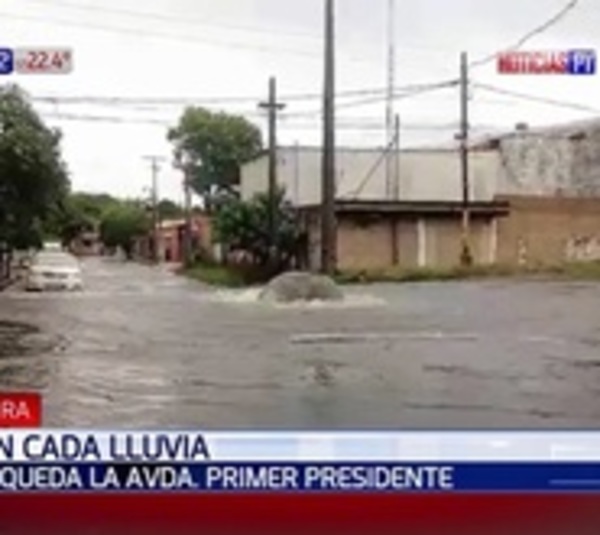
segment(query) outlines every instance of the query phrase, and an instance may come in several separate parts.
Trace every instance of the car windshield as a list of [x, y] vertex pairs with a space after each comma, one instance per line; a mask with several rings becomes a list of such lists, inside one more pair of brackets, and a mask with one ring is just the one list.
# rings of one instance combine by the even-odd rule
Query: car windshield
[[39, 265], [49, 266], [64, 267], [76, 267], [77, 263], [75, 259], [67, 255], [63, 254], [40, 254], [35, 258], [35, 263]]

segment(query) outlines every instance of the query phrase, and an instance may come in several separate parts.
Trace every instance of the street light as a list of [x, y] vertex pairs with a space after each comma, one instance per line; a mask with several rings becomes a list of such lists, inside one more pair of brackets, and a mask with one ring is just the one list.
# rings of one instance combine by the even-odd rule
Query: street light
[[183, 184], [185, 200], [185, 225], [183, 241], [184, 262], [185, 266], [190, 266], [192, 262], [192, 229], [191, 206], [191, 178], [192, 172], [197, 163], [191, 157], [187, 151], [181, 150], [177, 150], [175, 157], [174, 167], [183, 172], [184, 176]]

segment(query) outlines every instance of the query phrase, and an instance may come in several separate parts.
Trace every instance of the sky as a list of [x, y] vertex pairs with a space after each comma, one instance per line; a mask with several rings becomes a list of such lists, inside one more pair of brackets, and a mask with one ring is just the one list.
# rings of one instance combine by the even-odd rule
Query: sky
[[[1, 0], [2, 47], [65, 47], [74, 50], [74, 72], [63, 75], [12, 75], [0, 81], [20, 84], [30, 95], [46, 122], [64, 132], [63, 149], [74, 190], [134, 197], [145, 196], [152, 177], [146, 156], [155, 155], [164, 158], [159, 178], [159, 196], [181, 201], [181, 176], [172, 166], [172, 150], [165, 136], [170, 125], [175, 125], [186, 102], [242, 114], [266, 132], [266, 118], [257, 103], [266, 97], [269, 77], [277, 76], [279, 99], [287, 105], [279, 120], [279, 144], [320, 144], [319, 94], [323, 85], [323, 0], [31, 0]], [[395, 83], [397, 87], [448, 81], [458, 78], [460, 52], [465, 50], [473, 61], [507, 48], [562, 9], [568, 0], [422, 0], [409, 2], [396, 0], [394, 31], [396, 46]], [[343, 94], [351, 91], [384, 90], [388, 80], [387, 54], [388, 0], [337, 0], [336, 5], [336, 77], [338, 132], [337, 143], [344, 146], [381, 147], [385, 142], [385, 101], [355, 105], [371, 97]], [[471, 80], [482, 84], [557, 101], [566, 105], [546, 105], [472, 87], [469, 111], [474, 136], [512, 129], [518, 121], [538, 126], [600, 116], [599, 77], [532, 76], [516, 77], [496, 74], [494, 61], [471, 70]], [[450, 143], [459, 127], [459, 92], [453, 87], [395, 101], [395, 112], [400, 114], [402, 147]], [[595, 0], [582, 0], [559, 22], [528, 42], [523, 50], [586, 48], [599, 48], [600, 3]], [[130, 101], [94, 102], [94, 97], [134, 98]], [[74, 103], [65, 97], [84, 97], [84, 103]], [[590, 108], [585, 110], [569, 107], [569, 102]], [[156, 99], [150, 103], [135, 102], [145, 99]]]

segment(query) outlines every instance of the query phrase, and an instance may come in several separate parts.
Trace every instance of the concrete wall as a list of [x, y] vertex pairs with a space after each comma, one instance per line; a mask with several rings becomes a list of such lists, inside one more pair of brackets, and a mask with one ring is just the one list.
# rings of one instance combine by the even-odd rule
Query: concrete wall
[[[493, 149], [471, 151], [470, 158], [471, 199], [479, 201], [488, 201], [499, 195], [589, 197], [600, 196], [600, 125], [597, 120], [580, 125], [567, 125], [543, 130], [518, 133], [500, 138]], [[456, 201], [462, 198], [460, 162], [457, 150], [412, 150], [400, 151], [400, 199], [411, 201]], [[381, 150], [365, 149], [339, 149], [337, 155], [337, 189], [339, 198], [366, 200], [385, 199], [385, 161], [376, 166], [381, 157]], [[320, 148], [280, 148], [278, 172], [280, 181], [286, 188], [288, 197], [298, 205], [316, 204], [320, 201], [321, 153]], [[245, 166], [242, 171], [242, 192], [245, 199], [267, 188], [267, 156]]]
[[593, 122], [581, 127], [559, 127], [538, 132], [527, 132], [502, 139], [499, 152], [501, 181], [498, 193], [506, 195], [547, 196], [578, 196], [591, 197], [600, 195], [600, 127]]
[[[401, 200], [418, 201], [456, 201], [462, 199], [462, 189], [459, 154], [455, 151], [442, 150], [434, 151], [401, 151], [399, 170], [400, 179], [399, 196]], [[337, 155], [337, 186], [338, 198], [365, 200], [386, 199], [385, 161], [376, 166], [381, 157], [381, 151], [371, 150], [340, 150]], [[299, 206], [319, 204], [321, 193], [321, 150], [314, 148], [281, 148], [278, 154], [278, 180], [285, 188], [289, 199]], [[474, 152], [471, 156], [471, 198], [478, 201], [491, 200], [497, 192], [499, 165], [498, 154], [492, 151]], [[266, 156], [243, 167], [241, 189], [243, 198], [248, 199], [258, 192], [267, 190], [268, 184], [268, 160]]]

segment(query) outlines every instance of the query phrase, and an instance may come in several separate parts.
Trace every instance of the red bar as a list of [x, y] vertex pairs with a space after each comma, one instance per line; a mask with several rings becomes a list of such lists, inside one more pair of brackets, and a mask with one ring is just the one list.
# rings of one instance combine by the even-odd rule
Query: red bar
[[36, 393], [18, 393], [14, 392], [10, 393], [0, 393], [0, 428], [33, 428], [40, 427], [42, 423], [42, 403], [40, 394]]
[[405, 533], [411, 535], [509, 535], [520, 533], [530, 535], [598, 535], [600, 527], [600, 496], [586, 495], [523, 496], [509, 495], [325, 495], [321, 496], [280, 494], [271, 496], [247, 495], [215, 496], [166, 495], [160, 496], [124, 495], [71, 495], [3, 495], [0, 499], [0, 526], [2, 535], [62, 535], [69, 533], [124, 535], [232, 535], [237, 534], [284, 535], [388, 535]]
[[499, 53], [497, 57], [497, 70], [499, 74], [566, 74], [568, 58], [566, 52], [556, 51], [509, 51]]

